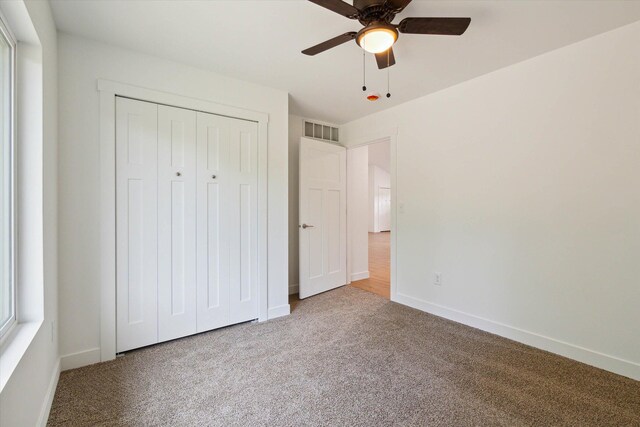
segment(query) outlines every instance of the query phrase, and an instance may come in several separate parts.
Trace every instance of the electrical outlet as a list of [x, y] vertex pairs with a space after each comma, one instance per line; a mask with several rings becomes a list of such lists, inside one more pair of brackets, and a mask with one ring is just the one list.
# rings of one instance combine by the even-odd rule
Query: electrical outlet
[[442, 273], [438, 272], [435, 272], [434, 277], [434, 285], [441, 286], [442, 284]]

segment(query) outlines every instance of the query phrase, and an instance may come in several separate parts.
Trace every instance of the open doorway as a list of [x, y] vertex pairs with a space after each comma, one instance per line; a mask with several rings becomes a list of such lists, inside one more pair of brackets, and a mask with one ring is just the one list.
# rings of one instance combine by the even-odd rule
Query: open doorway
[[347, 155], [348, 171], [348, 181], [349, 243], [350, 261], [349, 265], [351, 286], [385, 297], [390, 299], [391, 277], [391, 170], [390, 139], [386, 138], [348, 150]]
[[290, 287], [290, 307], [295, 310], [300, 300], [345, 285], [350, 285], [389, 299], [394, 299], [395, 204], [393, 153], [396, 135], [390, 132], [388, 136], [342, 145], [305, 137], [300, 138], [298, 178], [296, 182], [298, 189], [298, 208], [297, 223], [299, 272], [297, 276], [299, 283], [292, 292]]

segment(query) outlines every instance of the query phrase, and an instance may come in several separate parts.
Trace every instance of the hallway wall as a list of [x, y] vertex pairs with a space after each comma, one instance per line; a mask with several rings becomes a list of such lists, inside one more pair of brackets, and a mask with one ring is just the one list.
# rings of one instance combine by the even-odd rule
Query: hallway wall
[[366, 218], [368, 214], [368, 145], [347, 150], [347, 208], [348, 262], [349, 282], [369, 278], [368, 242], [367, 223]]

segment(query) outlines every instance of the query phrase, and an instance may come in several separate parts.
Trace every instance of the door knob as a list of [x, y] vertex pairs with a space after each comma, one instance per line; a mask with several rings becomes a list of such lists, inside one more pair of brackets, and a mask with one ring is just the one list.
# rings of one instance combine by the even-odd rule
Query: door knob
[[302, 223], [301, 228], [305, 229], [307, 228], [311, 228], [315, 227], [313, 225], [303, 224]]
[[176, 176], [180, 177], [181, 176], [181, 172], [176, 172]]
[[216, 175], [212, 175], [212, 179], [216, 179]]

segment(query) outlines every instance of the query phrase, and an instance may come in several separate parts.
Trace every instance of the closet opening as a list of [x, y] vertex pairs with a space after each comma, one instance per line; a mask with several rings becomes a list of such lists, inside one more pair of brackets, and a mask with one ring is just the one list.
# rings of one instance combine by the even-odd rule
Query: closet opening
[[97, 80], [100, 99], [100, 214], [101, 232], [100, 248], [101, 270], [100, 361], [112, 360], [118, 353], [238, 323], [268, 319], [267, 290], [267, 122], [267, 114], [105, 80]]

